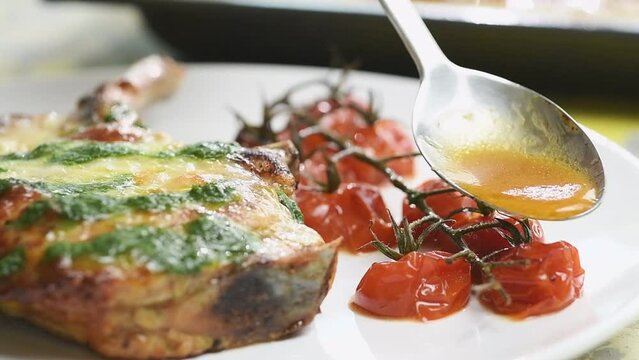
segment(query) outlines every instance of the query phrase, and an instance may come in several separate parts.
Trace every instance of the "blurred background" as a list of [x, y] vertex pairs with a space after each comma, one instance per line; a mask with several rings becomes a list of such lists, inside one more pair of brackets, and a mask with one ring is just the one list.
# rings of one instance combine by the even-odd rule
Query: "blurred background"
[[[416, 71], [402, 45], [375, 0], [87, 0], [83, 1], [37, 0], [0, 0], [0, 81], [27, 76], [40, 76], [63, 73], [89, 67], [127, 64], [149, 53], [157, 52], [169, 54], [183, 61], [254, 62], [335, 66], [356, 62], [361, 69], [416, 77]], [[570, 112], [576, 119], [639, 154], [639, 0], [424, 0], [416, 3], [439, 43], [449, 57], [458, 64], [494, 73], [532, 88], [550, 97]]]
[[[402, 45], [375, 0], [112, 0], [87, 1], [0, 0], [0, 82], [20, 81], [30, 77], [58, 76], [96, 66], [126, 65], [149, 53], [164, 53], [188, 62], [256, 62], [337, 66], [355, 61], [361, 69], [416, 77], [416, 71]], [[605, 135], [639, 156], [639, 0], [432, 0], [416, 2], [424, 18], [447, 55], [458, 64], [494, 73], [535, 89], [555, 100], [579, 121]], [[635, 324], [583, 359], [639, 359], [639, 325]]]

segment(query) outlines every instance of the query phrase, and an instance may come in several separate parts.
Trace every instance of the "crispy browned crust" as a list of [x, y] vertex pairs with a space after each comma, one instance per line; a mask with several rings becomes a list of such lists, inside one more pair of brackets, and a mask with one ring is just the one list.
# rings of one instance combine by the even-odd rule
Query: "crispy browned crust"
[[[46, 245], [45, 238], [50, 223], [45, 223], [16, 235], [15, 231], [4, 232], [0, 242], [18, 239], [27, 249], [27, 264], [22, 272], [0, 282], [0, 311], [26, 319], [55, 333], [86, 344], [98, 352], [111, 357], [143, 359], [178, 358], [260, 342], [275, 340], [294, 332], [312, 321], [329, 289], [335, 272], [336, 256], [336, 244], [308, 247], [285, 257], [267, 260], [256, 254], [241, 265], [207, 269], [196, 275], [189, 276], [150, 272], [144, 268], [124, 269], [108, 266], [98, 268], [70, 267], [61, 260], [55, 263], [41, 261], [42, 253]], [[179, 222], [187, 222], [190, 217], [186, 213]]]
[[[306, 251], [277, 261], [261, 262], [255, 258], [247, 265], [202, 274], [186, 280], [172, 275], [159, 276], [141, 272], [133, 279], [122, 281], [114, 269], [105, 268], [97, 273], [84, 273], [53, 266], [48, 274], [35, 283], [12, 288], [0, 293], [0, 308], [11, 315], [23, 317], [51, 331], [86, 344], [97, 351], [110, 357], [144, 359], [158, 359], [190, 356], [208, 351], [217, 351], [258, 342], [274, 340], [293, 333], [313, 320], [331, 284], [336, 264], [335, 245], [327, 244], [316, 250]], [[132, 304], [122, 299], [122, 295], [129, 292], [140, 293]], [[179, 293], [178, 297], [170, 296], [170, 290]]]
[[231, 160], [235, 161], [262, 178], [279, 187], [287, 194], [291, 196], [297, 185], [297, 167], [299, 167], [298, 154], [291, 142], [281, 142], [268, 147], [244, 148], [240, 151], [232, 155]]
[[299, 174], [300, 158], [299, 153], [292, 141], [288, 140], [274, 143], [263, 146], [263, 148], [276, 150], [280, 153], [279, 159], [283, 159], [287, 166], [289, 170], [297, 181], [299, 180]]

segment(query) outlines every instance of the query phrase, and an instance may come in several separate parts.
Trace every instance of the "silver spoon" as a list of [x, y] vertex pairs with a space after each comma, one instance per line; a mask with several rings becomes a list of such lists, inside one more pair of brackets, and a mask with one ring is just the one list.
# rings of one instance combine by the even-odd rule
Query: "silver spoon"
[[[600, 157], [587, 135], [565, 111], [548, 99], [533, 91], [505, 79], [486, 73], [461, 67], [448, 60], [425, 25], [417, 10], [409, 0], [379, 0], [412, 57], [420, 74], [421, 82], [415, 104], [412, 123], [414, 137], [422, 154], [433, 170], [457, 189], [480, 200], [497, 209], [511, 214], [540, 219], [561, 220], [579, 216], [592, 211], [600, 202], [604, 189], [605, 177]], [[505, 149], [531, 155], [547, 155], [571, 164], [591, 179], [592, 187], [588, 192], [590, 206], [577, 211], [556, 214], [552, 216], [538, 212], [532, 207], [528, 209], [516, 208], [477, 195], [478, 190], [459, 180], [473, 174], [458, 161], [456, 154], [462, 149], [480, 145], [489, 147], [496, 145]], [[509, 175], [518, 170], [508, 168], [509, 164], [494, 158], [489, 161]], [[552, 197], [552, 184], [541, 184], [536, 189], [549, 189]], [[568, 189], [560, 196], [568, 196], [572, 190]], [[559, 193], [567, 187], [556, 189]]]

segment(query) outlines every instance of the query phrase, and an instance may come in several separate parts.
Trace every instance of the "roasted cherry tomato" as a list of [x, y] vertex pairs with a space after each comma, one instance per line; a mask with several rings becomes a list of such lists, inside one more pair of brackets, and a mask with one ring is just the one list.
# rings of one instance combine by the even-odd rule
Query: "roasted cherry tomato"
[[365, 274], [357, 287], [356, 293], [353, 300], [354, 304], [375, 315], [394, 317], [408, 317], [417, 318], [423, 321], [437, 319], [451, 314], [464, 308], [468, 302], [470, 295], [471, 282], [470, 275], [470, 265], [463, 259], [458, 259], [449, 264], [444, 260], [451, 254], [443, 252], [436, 251], [423, 253], [419, 252], [412, 252], [404, 256], [398, 261], [374, 263]]
[[[327, 183], [327, 164], [326, 159], [337, 153], [337, 150], [331, 148], [327, 148], [321, 151], [313, 153], [310, 157], [306, 158], [300, 165], [300, 185], [312, 185], [315, 183]], [[343, 182], [344, 179], [339, 179]]]
[[[484, 257], [496, 251], [511, 248], [513, 247], [503, 235], [510, 236], [510, 232], [500, 227], [498, 228], [491, 228], [479, 230], [466, 234], [463, 238], [469, 248], [473, 251], [480, 257]], [[476, 214], [477, 216], [467, 218], [466, 220], [455, 223], [454, 228], [459, 228], [485, 222], [491, 222], [497, 219], [503, 220], [513, 225], [519, 232], [523, 234], [523, 228], [520, 222], [516, 218], [498, 213], [487, 216]], [[543, 230], [538, 220], [527, 220], [531, 231], [531, 238], [532, 242], [544, 242]], [[436, 248], [444, 251], [453, 252], [459, 251], [458, 246], [452, 242], [449, 238], [440, 233], [441, 237], [436, 244]]]
[[[359, 147], [373, 157], [378, 158], [384, 158], [392, 156], [407, 154], [414, 152], [414, 141], [408, 134], [402, 125], [392, 120], [381, 119], [376, 121], [371, 125], [360, 127], [353, 135], [351, 140], [353, 144]], [[346, 181], [361, 182], [378, 185], [387, 182], [386, 176], [375, 168], [351, 156], [345, 158], [337, 164], [342, 176]], [[388, 167], [400, 175], [408, 177], [414, 175], [414, 159], [411, 157], [388, 162]]]
[[[475, 200], [456, 191], [433, 195], [426, 198], [426, 203], [439, 217], [446, 218], [452, 212], [458, 209], [466, 207], [477, 207]], [[440, 178], [433, 178], [425, 181], [416, 188], [420, 191], [430, 191], [450, 189], [450, 185]], [[410, 221], [414, 221], [424, 216], [423, 212], [414, 205], [409, 203], [405, 197], [403, 204], [403, 215]], [[468, 213], [458, 213], [451, 218], [458, 222], [465, 221], [475, 215]]]
[[[495, 251], [512, 247], [502, 234], [509, 235], [508, 231], [501, 228], [490, 228], [469, 233], [464, 236], [464, 240], [471, 250], [481, 257], [487, 256]], [[440, 217], [445, 218], [456, 209], [467, 207], [478, 207], [473, 199], [455, 191], [426, 197], [426, 204]], [[504, 220], [512, 224], [521, 232], [523, 231], [521, 223], [515, 218], [498, 213], [487, 216], [477, 213], [466, 212], [456, 214], [451, 217], [455, 221], [450, 224], [453, 228], [459, 228], [483, 222], [490, 222], [496, 219]], [[448, 237], [440, 231], [435, 231], [426, 238], [426, 246], [453, 253], [461, 250]], [[424, 216], [423, 212], [413, 205], [409, 204], [407, 199], [404, 199], [403, 208], [403, 214], [411, 222]], [[451, 188], [446, 182], [440, 179], [430, 179], [420, 185], [419, 190], [428, 191]], [[541, 225], [537, 220], [528, 220], [531, 229], [532, 241], [543, 242], [544, 237]], [[425, 224], [415, 228], [414, 237], [418, 236], [429, 226]]]
[[563, 309], [581, 295], [585, 272], [581, 266], [578, 252], [575, 247], [564, 241], [552, 243], [539, 243], [535, 242], [510, 249], [496, 255], [494, 261], [528, 260], [529, 264], [525, 266], [504, 266], [496, 267], [492, 271], [496, 278], [502, 285], [511, 298], [511, 302], [507, 303], [501, 295], [495, 290], [486, 290], [479, 294], [479, 301], [494, 312], [522, 319], [530, 316], [546, 314]]
[[[464, 240], [471, 250], [472, 250], [480, 257], [484, 257], [496, 251], [503, 249], [511, 248], [513, 246], [502, 236], [511, 234], [502, 228], [490, 228], [469, 233], [464, 236]], [[515, 218], [498, 213], [493, 215], [476, 217], [466, 223], [460, 222], [458, 227], [475, 224], [482, 222], [490, 222], [496, 219], [501, 219], [514, 225], [521, 234], [523, 232], [523, 228], [520, 222]], [[532, 242], [544, 242], [544, 236], [542, 227], [538, 220], [530, 220], [529, 218], [528, 222], [531, 232], [531, 238]], [[455, 245], [449, 241], [442, 243], [444, 249], [450, 247], [454, 251], [458, 251]]]
[[352, 252], [376, 250], [371, 244], [373, 237], [369, 228], [372, 222], [372, 230], [381, 241], [391, 246], [395, 245], [395, 238], [392, 229], [390, 218], [386, 210], [386, 206], [378, 189], [367, 184], [351, 183], [342, 183], [334, 193], [327, 193], [301, 188], [296, 191], [296, 199], [304, 216], [306, 225], [314, 229], [328, 242], [341, 239], [342, 247]]
[[[455, 210], [467, 207], [477, 207], [475, 200], [460, 193], [455, 191], [430, 196], [425, 199], [428, 206], [440, 217], [445, 218]], [[450, 239], [440, 231], [436, 230], [426, 238], [426, 245], [433, 248], [451, 252], [458, 252], [454, 244], [450, 243]], [[450, 185], [440, 178], [434, 178], [427, 180], [418, 186], [417, 190], [422, 191], [433, 191], [437, 190], [450, 189]], [[414, 205], [409, 203], [406, 197], [404, 198], [403, 205], [403, 215], [408, 221], [413, 222], [423, 217], [424, 213]], [[461, 223], [468, 223], [472, 218], [480, 216], [474, 213], [465, 212], [456, 214], [450, 218], [455, 221], [449, 224], [456, 229]], [[417, 238], [422, 232], [428, 228], [428, 224], [415, 227], [413, 235]]]
[[[310, 118], [319, 119], [317, 124], [342, 140], [351, 140], [359, 129], [369, 126], [357, 111], [348, 106], [352, 104], [363, 108], [367, 108], [364, 104], [360, 104], [355, 100], [351, 98], [347, 98], [340, 102], [334, 99], [330, 99], [319, 101], [309, 107], [306, 111]], [[308, 157], [315, 151], [329, 143], [324, 136], [319, 134], [315, 135], [311, 135], [303, 139], [301, 143], [301, 152], [304, 157]], [[277, 136], [279, 140], [286, 140], [291, 139], [291, 133], [292, 129], [299, 131], [311, 125], [304, 122], [295, 116], [290, 119], [289, 126]]]
[[[402, 127], [398, 124], [389, 120], [378, 120], [375, 124], [358, 130], [351, 141], [372, 157], [379, 158], [409, 153], [413, 152], [413, 143], [406, 135]], [[353, 156], [346, 156], [337, 162], [337, 169], [343, 182], [358, 182], [377, 185], [387, 182], [387, 176], [378, 170]], [[325, 157], [330, 157], [338, 151], [329, 147], [313, 154], [304, 162], [302, 173], [308, 175], [317, 180], [324, 181]], [[405, 176], [411, 176], [414, 171], [414, 158], [405, 158], [388, 162], [388, 166], [400, 175]]]
[[[339, 100], [331, 98], [320, 100], [314, 103], [306, 109], [309, 115], [314, 118], [320, 118], [325, 115], [332, 112], [336, 109], [342, 106]], [[341, 101], [353, 101], [351, 97]]]
[[[369, 106], [351, 97], [339, 101], [332, 99], [317, 102], [308, 108], [307, 112], [310, 117], [319, 119], [317, 125], [338, 138], [357, 146], [375, 158], [381, 158], [412, 153], [414, 149], [414, 142], [402, 125], [392, 120], [378, 119], [371, 123], [364, 119], [361, 113], [353, 108], [355, 106], [367, 112]], [[350, 155], [342, 159], [337, 165], [344, 182], [362, 182], [377, 185], [387, 182], [386, 176], [374, 168]], [[310, 157], [318, 150], [323, 151], [330, 142], [319, 134], [305, 137], [301, 143], [301, 152], [304, 159]], [[387, 165], [400, 175], [405, 176], [411, 176], [414, 172], [414, 158], [406, 158], [390, 161]], [[291, 129], [301, 130], [310, 125], [293, 116], [290, 120], [289, 127], [278, 135], [279, 140], [291, 139]]]
[[[357, 112], [349, 108], [342, 108], [329, 113], [321, 119], [319, 125], [342, 140], [348, 141], [362, 149], [370, 155], [376, 158], [382, 158], [410, 153], [414, 151], [414, 142], [402, 125], [394, 121], [383, 119], [377, 120], [372, 124], [367, 123]], [[371, 184], [381, 184], [387, 181], [386, 176], [371, 166], [351, 156], [341, 160], [338, 165], [342, 178], [348, 182], [363, 182]], [[388, 166], [400, 175], [405, 176], [411, 176], [414, 172], [414, 158], [405, 158], [389, 162]], [[307, 156], [328, 142], [320, 135], [313, 135], [305, 139], [302, 143], [302, 151]]]

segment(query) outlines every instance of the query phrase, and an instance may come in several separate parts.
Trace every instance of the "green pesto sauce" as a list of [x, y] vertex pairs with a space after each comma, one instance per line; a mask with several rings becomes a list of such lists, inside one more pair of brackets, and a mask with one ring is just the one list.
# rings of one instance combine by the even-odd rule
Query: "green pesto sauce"
[[66, 165], [73, 165], [86, 163], [98, 159], [140, 154], [141, 152], [133, 147], [129, 144], [125, 143], [90, 142], [61, 151], [52, 153], [48, 162]]
[[299, 223], [304, 223], [304, 219], [303, 214], [300, 209], [298, 205], [294, 200], [288, 197], [282, 190], [278, 189], [276, 190], [279, 202], [288, 209], [294, 219]]
[[112, 190], [121, 190], [130, 187], [134, 185], [134, 180], [132, 175], [120, 175], [104, 181], [89, 183], [47, 183], [40, 181], [30, 181], [13, 178], [0, 179], [0, 194], [13, 186], [24, 186], [38, 191], [45, 194], [60, 195], [77, 195], [86, 193], [101, 192], [106, 192]]
[[235, 200], [238, 196], [235, 190], [227, 184], [221, 183], [209, 183], [202, 185], [194, 185], [188, 192], [170, 193], [161, 193], [128, 197], [118, 197], [109, 195], [84, 193], [68, 195], [59, 195], [53, 194], [49, 199], [36, 201], [27, 206], [18, 219], [7, 225], [20, 229], [28, 228], [40, 220], [49, 209], [56, 212], [64, 219], [75, 221], [96, 220], [105, 218], [112, 214], [130, 211], [166, 211], [187, 203], [204, 203], [216, 205], [221, 205]]
[[235, 193], [232, 187], [225, 185], [212, 182], [202, 185], [193, 186], [188, 193], [189, 198], [196, 202], [219, 204], [227, 202], [231, 200], [235, 197]]
[[213, 141], [208, 142], [202, 142], [186, 146], [180, 149], [176, 154], [178, 156], [188, 156], [200, 159], [220, 159], [225, 157], [240, 148], [236, 143], [228, 143]]
[[58, 141], [56, 142], [44, 143], [29, 152], [21, 153], [12, 153], [1, 156], [0, 160], [31, 160], [47, 158], [50, 163], [54, 163], [68, 165], [80, 164], [103, 158], [138, 154], [141, 152], [129, 143], [110, 143], [90, 141]]
[[186, 146], [176, 151], [162, 151], [155, 153], [144, 152], [133, 143], [109, 143], [84, 140], [80, 141], [61, 141], [42, 144], [29, 152], [21, 153], [12, 153], [0, 156], [0, 160], [31, 160], [43, 158], [48, 158], [49, 163], [68, 165], [84, 164], [98, 159], [136, 155], [152, 157], [167, 158], [182, 156], [211, 160], [221, 159], [239, 149], [239, 145], [232, 143], [218, 142], [214, 141], [198, 143]]
[[53, 142], [41, 144], [29, 152], [21, 153], [11, 153], [4, 155], [0, 157], [1, 160], [29, 160], [38, 159], [44, 157], [50, 156], [55, 153], [61, 151], [68, 146], [69, 142], [67, 141], [56, 141], [58, 142]]
[[4, 256], [0, 258], [0, 278], [9, 276], [21, 270], [24, 264], [26, 257], [25, 248], [22, 246], [18, 246]]
[[117, 257], [127, 254], [137, 265], [144, 265], [153, 270], [182, 274], [191, 274], [199, 272], [204, 266], [225, 263], [238, 263], [253, 252], [260, 241], [254, 234], [221, 216], [200, 217], [184, 225], [182, 232], [144, 225], [120, 229], [99, 236], [89, 241], [76, 243], [58, 242], [51, 245], [46, 249], [44, 256], [45, 261], [57, 258], [66, 257], [73, 259], [89, 257], [102, 262], [110, 262]]

